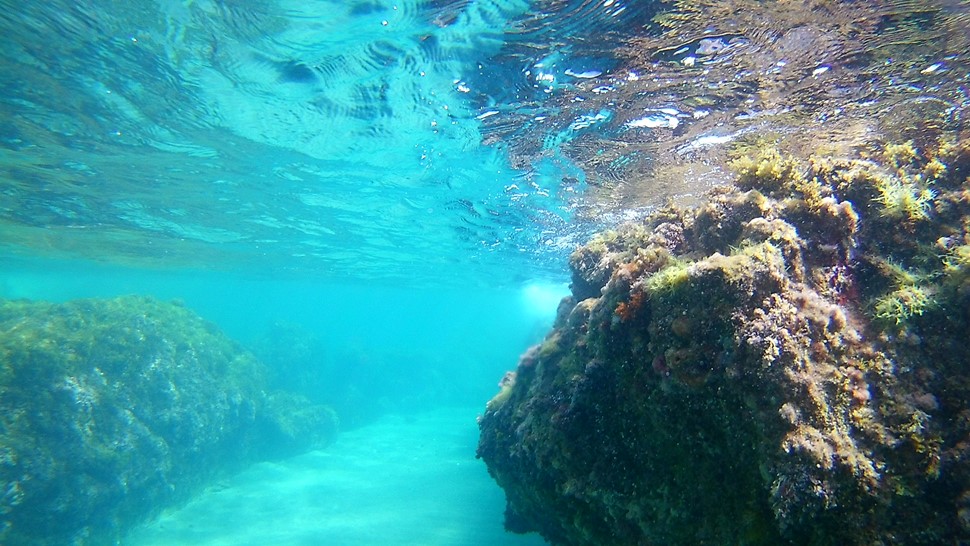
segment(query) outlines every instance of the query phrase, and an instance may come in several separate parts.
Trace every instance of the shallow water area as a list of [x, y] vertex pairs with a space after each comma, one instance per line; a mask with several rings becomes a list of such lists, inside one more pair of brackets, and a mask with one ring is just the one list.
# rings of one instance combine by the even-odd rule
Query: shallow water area
[[[703, 392], [734, 355], [730, 325], [705, 321], [708, 314], [739, 316], [704, 292], [650, 315], [640, 310], [664, 302], [651, 294], [706, 270], [699, 263], [775, 264], [773, 247], [806, 239], [784, 255], [793, 283], [818, 284], [826, 306], [846, 306], [836, 323], [856, 327], [853, 314], [882, 305], [882, 317], [932, 316], [941, 277], [956, 287], [970, 268], [970, 222], [957, 217], [970, 193], [956, 191], [969, 168], [970, 6], [966, 1], [762, 2], [755, 0], [205, 0], [59, 0], [20, 4], [0, 4], [0, 274], [0, 545], [195, 545], [543, 544], [542, 538], [503, 531], [538, 532], [553, 544], [780, 544], [773, 539], [716, 540], [699, 522], [729, 504], [721, 492], [674, 507], [684, 485], [643, 485], [654, 479], [703, 476], [689, 452], [638, 471], [625, 470], [673, 447], [707, 449], [724, 424], [703, 422], [694, 445], [675, 427], [695, 408], [702, 417], [728, 415], [688, 400], [675, 411], [605, 410], [597, 396], [622, 405], [606, 380], [611, 369], [637, 374], [617, 385], [660, 397]], [[932, 384], [890, 408], [909, 408], [920, 456], [940, 446], [923, 417], [939, 409]], [[866, 385], [855, 361], [845, 375], [845, 416], [889, 398]], [[496, 471], [495, 461], [582, 456], [575, 476], [546, 476], [525, 466]], [[867, 240], [849, 237], [883, 223], [875, 232], [902, 230], [866, 263]], [[772, 493], [821, 490], [796, 475], [781, 475], [764, 486]], [[795, 513], [761, 495], [762, 522]], [[577, 431], [559, 444], [529, 426]], [[970, 485], [949, 487], [965, 512], [970, 515]], [[721, 191], [745, 172], [745, 198]], [[515, 494], [539, 491], [529, 480], [549, 490], [516, 507]], [[534, 390], [536, 377], [563, 391], [552, 396]], [[714, 456], [711, 476], [733, 476]], [[725, 516], [729, 533], [750, 517]], [[761, 465], [749, 477], [764, 481], [773, 467]], [[558, 524], [548, 511], [576, 509]], [[612, 356], [630, 338], [630, 357]], [[909, 351], [932, 337], [914, 334]], [[623, 445], [597, 451], [596, 440]], [[672, 424], [669, 442], [655, 432]], [[584, 493], [597, 479], [607, 488]], [[952, 395], [960, 412], [967, 397]]]
[[502, 527], [503, 495], [474, 456], [477, 433], [475, 418], [478, 408], [443, 408], [411, 415], [387, 415], [371, 425], [345, 433], [330, 447], [282, 461], [260, 463], [215, 485], [179, 509], [166, 512], [153, 523], [133, 532], [123, 543], [127, 546], [199, 545], [204, 546], [272, 544], [282, 546], [320, 544], [335, 545], [456, 545], [479, 546], [498, 544], [537, 546], [545, 543], [540, 537], [507, 534]]
[[[0, 399], [14, 416], [0, 445], [26, 453], [50, 445], [50, 464], [61, 477], [48, 481], [71, 488], [72, 505], [60, 507], [51, 496], [33, 492], [36, 481], [17, 465], [3, 468], [30, 497], [19, 505], [42, 514], [60, 509], [64, 517], [83, 518], [94, 505], [162, 514], [158, 519], [124, 518], [114, 529], [124, 532], [132, 524], [147, 524], [128, 539], [133, 544], [477, 544], [503, 542], [503, 494], [476, 458], [477, 416], [497, 389], [496, 380], [527, 346], [541, 338], [565, 286], [535, 283], [518, 290], [403, 289], [395, 285], [274, 281], [201, 272], [154, 272], [71, 262], [17, 260], [0, 275], [0, 352], [19, 346], [34, 360], [3, 362], [3, 370], [60, 362], [54, 375], [5, 382]], [[230, 451], [215, 455], [211, 445], [177, 461], [167, 459], [187, 441], [205, 443], [222, 433], [222, 425], [206, 421], [230, 389], [218, 382], [190, 407], [183, 400], [211, 381], [199, 376], [184, 382], [164, 361], [183, 371], [197, 366], [191, 354], [204, 347], [178, 333], [204, 330], [220, 337], [243, 359], [252, 350], [266, 367], [257, 389], [271, 393], [293, 393], [334, 410], [340, 425], [331, 445], [313, 446], [298, 439], [309, 429], [293, 429], [296, 442], [318, 450], [301, 455], [292, 451], [238, 465], [232, 452], [286, 449], [280, 438], [241, 438]], [[134, 449], [130, 426], [109, 425], [119, 413], [156, 421], [156, 425], [136, 425], [142, 447]], [[117, 348], [92, 359], [60, 360], [59, 355], [82, 355], [103, 342]], [[284, 420], [297, 424], [311, 415], [284, 404]], [[21, 316], [17, 306], [53, 306], [51, 312]], [[113, 468], [109, 477], [92, 479], [103, 463]], [[31, 392], [31, 402], [17, 402], [20, 385]], [[97, 370], [127, 368], [125, 378]], [[199, 317], [195, 326], [180, 323], [185, 314]], [[143, 478], [162, 485], [144, 492]], [[188, 347], [170, 358], [165, 347]], [[54, 356], [39, 356], [44, 346], [56, 348]], [[94, 444], [111, 446], [107, 452], [88, 449]], [[39, 341], [19, 342], [24, 331]], [[66, 486], [70, 475], [78, 476], [79, 485]], [[130, 458], [113, 456], [119, 445]], [[89, 338], [91, 330], [103, 327], [105, 333]], [[114, 521], [96, 514], [89, 522]], [[44, 441], [29, 445], [23, 439], [37, 437]], [[197, 480], [199, 471], [218, 477]], [[40, 424], [30, 415], [50, 415]], [[126, 294], [153, 295], [147, 301]], [[42, 528], [37, 536], [53, 536]]]

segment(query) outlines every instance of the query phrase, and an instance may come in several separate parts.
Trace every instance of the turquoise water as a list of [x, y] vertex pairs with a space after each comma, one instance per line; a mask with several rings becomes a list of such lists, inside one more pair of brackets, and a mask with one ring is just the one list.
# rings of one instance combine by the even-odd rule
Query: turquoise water
[[[289, 459], [264, 462], [230, 475], [173, 505], [151, 507], [149, 520], [137, 519], [125, 544], [540, 544], [539, 538], [509, 535], [502, 529], [503, 495], [475, 458], [476, 420], [505, 370], [548, 329], [567, 286], [566, 255], [595, 224], [576, 215], [586, 186], [584, 172], [556, 147], [571, 134], [551, 131], [556, 140], [527, 163], [510, 155], [518, 130], [495, 120], [522, 114], [541, 122], [547, 98], [585, 71], [609, 69], [608, 35], [644, 16], [646, 3], [625, 8], [580, 2], [535, 6], [526, 1], [264, 1], [243, 3], [161, 0], [140, 2], [3, 3], [0, 18], [0, 258], [0, 297], [56, 301], [135, 294], [179, 301], [260, 357], [272, 352], [280, 324], [298, 333], [312, 349], [301, 366], [323, 362], [334, 377], [320, 397], [340, 415], [341, 431], [333, 445]], [[604, 31], [603, 43], [571, 58], [571, 36], [588, 25]], [[586, 21], [554, 30], [548, 18]], [[16, 491], [8, 489], [4, 511], [18, 505]]]
[[[259, 344], [278, 324], [295, 325], [318, 344], [314, 357], [344, 369], [344, 374], [365, 373], [359, 380], [372, 388], [364, 407], [347, 408], [366, 416], [390, 411], [407, 413], [430, 410], [442, 404], [465, 406], [486, 402], [495, 392], [498, 379], [528, 346], [539, 341], [552, 323], [558, 301], [567, 291], [565, 283], [535, 282], [516, 287], [464, 289], [455, 286], [425, 287], [379, 283], [326, 282], [307, 279], [266, 280], [221, 273], [191, 271], [163, 272], [64, 262], [39, 264], [10, 259], [0, 289], [4, 297], [65, 301], [72, 298], [109, 297], [120, 294], [148, 294], [167, 300], [177, 300], [214, 323], [228, 335], [249, 348]], [[474, 417], [467, 425], [474, 429]]]
[[261, 463], [211, 487], [180, 510], [166, 514], [132, 534], [129, 544], [141, 546], [179, 544], [217, 545], [224, 544], [297, 544], [482, 545], [506, 544], [537, 545], [546, 543], [537, 537], [522, 537], [505, 533], [501, 526], [504, 497], [474, 456], [477, 432], [466, 426], [478, 408], [448, 408], [404, 418], [390, 415], [365, 428], [344, 433], [332, 447], [279, 462]]
[[[918, 139], [917, 126], [950, 131], [965, 124], [966, 60], [950, 48], [967, 28], [966, 3], [939, 2], [933, 47], [922, 49], [895, 35], [924, 24], [923, 12], [889, 9], [865, 36], [885, 36], [877, 45], [852, 42], [863, 5], [844, 6], [849, 22], [821, 29], [812, 14], [774, 8], [763, 19], [786, 28], [767, 29], [745, 2], [668, 2], [641, 0], [183, 0], [0, 2], [0, 298], [59, 302], [134, 294], [179, 302], [268, 366], [266, 389], [286, 388], [334, 410], [341, 429], [330, 445], [241, 467], [207, 459], [219, 477], [165, 503], [121, 495], [108, 507], [138, 506], [119, 527], [122, 545], [213, 545], [542, 544], [540, 537], [509, 534], [502, 529], [504, 496], [475, 455], [478, 416], [521, 354], [548, 332], [569, 282], [568, 254], [598, 229], [641, 214], [669, 197], [691, 205], [703, 191], [726, 179], [728, 148], [782, 143], [797, 152], [849, 150], [860, 141]], [[0, 476], [15, 476], [0, 494], [0, 517], [22, 509], [18, 461], [0, 444]], [[74, 413], [92, 412], [93, 397], [73, 375], [60, 382], [36, 385], [36, 394], [71, 393]], [[57, 446], [58, 437], [31, 430], [38, 439]], [[75, 348], [52, 348], [75, 363]], [[81, 532], [72, 544], [99, 544]], [[3, 438], [14, 426], [0, 420]], [[42, 338], [32, 348], [50, 350]]]
[[[59, 2], [6, 7], [2, 22], [3, 102], [4, 247], [8, 252], [103, 260], [149, 267], [216, 269], [260, 276], [356, 280], [389, 279], [409, 284], [516, 285], [536, 277], [561, 279], [564, 252], [579, 241], [576, 229], [565, 230], [584, 185], [573, 166], [553, 153], [513, 169], [504, 142], [483, 146], [487, 131], [482, 122], [498, 111], [538, 111], [546, 88], [534, 82], [526, 60], [499, 56], [510, 38], [532, 49], [533, 63], [554, 52], [550, 45], [536, 50], [514, 24], [537, 16], [527, 1], [435, 2], [411, 0], [402, 2], [259, 2], [238, 6], [216, 2]], [[563, 19], [575, 9], [605, 16], [606, 9], [580, 4], [559, 8]], [[562, 59], [555, 66], [560, 73], [571, 68]]]

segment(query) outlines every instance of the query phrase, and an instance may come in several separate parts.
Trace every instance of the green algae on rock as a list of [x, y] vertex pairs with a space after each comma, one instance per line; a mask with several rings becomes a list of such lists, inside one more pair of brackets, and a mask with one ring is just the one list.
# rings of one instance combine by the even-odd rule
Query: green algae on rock
[[265, 392], [263, 365], [212, 326], [181, 305], [140, 297], [123, 297], [107, 300], [79, 300], [60, 304], [19, 300], [0, 302], [0, 476], [5, 484], [0, 512], [0, 544], [112, 544], [130, 526], [198, 490], [215, 477], [256, 459], [290, 454], [329, 442], [336, 430], [336, 418], [330, 410], [289, 394]]
[[[481, 419], [478, 454], [507, 495], [506, 527], [515, 532], [537, 531], [555, 545], [735, 544], [772, 545], [955, 544], [970, 540], [970, 376], [965, 364], [970, 360], [970, 295], [965, 248], [970, 241], [970, 141], [927, 146], [898, 161], [907, 147], [872, 154], [871, 160], [793, 159], [771, 151], [735, 162], [738, 184], [714, 189], [696, 210], [666, 206], [641, 221], [599, 236], [572, 254], [573, 296], [564, 300], [549, 339], [555, 339], [556, 352], [531, 350], [521, 360], [500, 404], [490, 404]], [[902, 198], [887, 197], [887, 191], [903, 191]]]

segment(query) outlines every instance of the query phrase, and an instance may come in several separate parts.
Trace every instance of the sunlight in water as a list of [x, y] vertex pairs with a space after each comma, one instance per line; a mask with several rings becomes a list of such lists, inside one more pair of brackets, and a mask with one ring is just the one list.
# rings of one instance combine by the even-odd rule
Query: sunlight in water
[[967, 0], [770, 2], [731, 0], [0, 0], [0, 354], [0, 545], [483, 545], [602, 545], [970, 543], [970, 466], [966, 334], [970, 329], [970, 97], [970, 4]]
[[522, 300], [525, 313], [539, 319], [551, 321], [555, 316], [557, 307], [561, 299], [569, 294], [568, 284], [560, 283], [554, 283], [534, 281], [522, 287]]

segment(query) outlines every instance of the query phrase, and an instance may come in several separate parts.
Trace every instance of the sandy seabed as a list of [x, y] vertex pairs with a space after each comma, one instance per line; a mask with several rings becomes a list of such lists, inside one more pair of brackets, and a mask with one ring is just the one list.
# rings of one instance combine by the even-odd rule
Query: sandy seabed
[[445, 408], [434, 412], [408, 416], [386, 416], [374, 424], [341, 434], [336, 442], [325, 449], [281, 461], [257, 464], [209, 489], [177, 510], [163, 513], [158, 519], [130, 533], [125, 546], [310, 545], [342, 546], [393, 545], [451, 546], [502, 545], [540, 546], [546, 543], [540, 537], [507, 534], [502, 527], [504, 496], [475, 455], [478, 432], [475, 422], [476, 408]]

